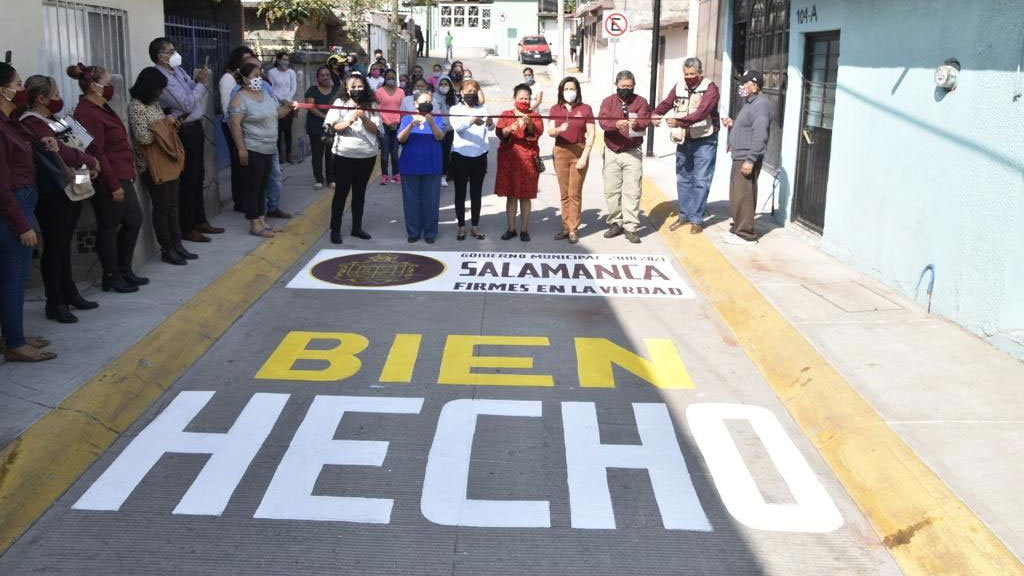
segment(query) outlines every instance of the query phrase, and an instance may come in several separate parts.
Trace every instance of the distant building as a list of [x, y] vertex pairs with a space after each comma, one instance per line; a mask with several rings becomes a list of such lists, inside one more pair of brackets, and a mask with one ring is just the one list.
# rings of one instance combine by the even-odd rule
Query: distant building
[[538, 16], [538, 0], [448, 1], [442, 0], [427, 6], [424, 0], [403, 0], [402, 6], [410, 9], [414, 19], [422, 28], [426, 43], [425, 48], [432, 57], [445, 57], [445, 39], [449, 30], [453, 37], [453, 49], [455, 56], [460, 58], [479, 57], [489, 54], [504, 58], [516, 58], [518, 53], [518, 40], [524, 36], [541, 33]]

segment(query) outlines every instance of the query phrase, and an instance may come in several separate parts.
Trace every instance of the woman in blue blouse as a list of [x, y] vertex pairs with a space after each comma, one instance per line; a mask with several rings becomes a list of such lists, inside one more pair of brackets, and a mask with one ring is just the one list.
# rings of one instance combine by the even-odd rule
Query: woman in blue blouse
[[403, 206], [409, 243], [417, 242], [422, 235], [428, 244], [434, 243], [438, 230], [440, 188], [442, 169], [442, 142], [445, 137], [446, 127], [444, 119], [433, 117], [432, 94], [428, 91], [420, 93], [415, 99], [417, 115], [403, 115], [398, 132], [398, 141], [403, 144], [399, 164], [402, 181]]

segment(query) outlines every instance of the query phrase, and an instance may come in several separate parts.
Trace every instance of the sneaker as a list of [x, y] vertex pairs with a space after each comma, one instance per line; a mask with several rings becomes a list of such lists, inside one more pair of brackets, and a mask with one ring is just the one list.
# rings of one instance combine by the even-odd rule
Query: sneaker
[[625, 236], [626, 240], [633, 244], [637, 244], [641, 243], [641, 239], [637, 233], [632, 231], [626, 231]]
[[388, 184], [389, 180], [388, 176], [386, 174], [381, 176], [380, 185], [384, 185]]
[[315, 183], [313, 187], [314, 190], [320, 190], [323, 188], [323, 184], [318, 182], [319, 183]]
[[400, 174], [396, 174], [392, 176], [391, 180], [392, 182], [397, 184], [401, 184], [401, 179]]
[[747, 245], [754, 244], [758, 241], [754, 240], [749, 240], [735, 234], [728, 234], [723, 238], [723, 242], [730, 245]]
[[448, 180], [446, 176], [442, 176], [441, 179], [441, 186], [444, 187], [448, 187]]
[[612, 238], [622, 234], [624, 230], [620, 224], [614, 223], [609, 226], [609, 228], [605, 231], [604, 236], [606, 238]]
[[328, 185], [329, 188], [331, 189], [335, 189], [336, 185], [335, 182], [330, 182]]

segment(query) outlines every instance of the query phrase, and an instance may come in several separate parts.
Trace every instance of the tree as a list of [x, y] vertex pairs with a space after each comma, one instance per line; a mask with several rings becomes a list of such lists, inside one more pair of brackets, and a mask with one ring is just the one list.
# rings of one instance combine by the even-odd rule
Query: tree
[[290, 26], [297, 26], [308, 21], [318, 24], [326, 22], [340, 12], [346, 23], [346, 33], [353, 40], [360, 40], [365, 33], [364, 21], [367, 13], [378, 3], [374, 0], [264, 0], [258, 5], [257, 14], [259, 18], [264, 18], [268, 26], [275, 21], [281, 21]]

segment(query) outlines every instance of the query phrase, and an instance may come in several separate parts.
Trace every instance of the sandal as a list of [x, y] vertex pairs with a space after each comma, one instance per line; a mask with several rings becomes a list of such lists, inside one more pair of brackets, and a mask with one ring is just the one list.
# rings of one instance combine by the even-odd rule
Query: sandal
[[[51, 343], [48, 339], [36, 336], [27, 336], [25, 339], [27, 344], [32, 347], [38, 349], [44, 348], [50, 345]], [[0, 353], [6, 352], [6, 343], [4, 338], [0, 337]]]
[[250, 230], [249, 233], [251, 235], [260, 237], [265, 238], [272, 238], [275, 236], [275, 232], [269, 228], [265, 228], [258, 230]]
[[18, 350], [6, 350], [4, 353], [5, 362], [18, 362], [35, 363], [50, 360], [57, 358], [57, 354], [47, 351], [37, 350], [37, 355], [32, 355], [17, 351]]

